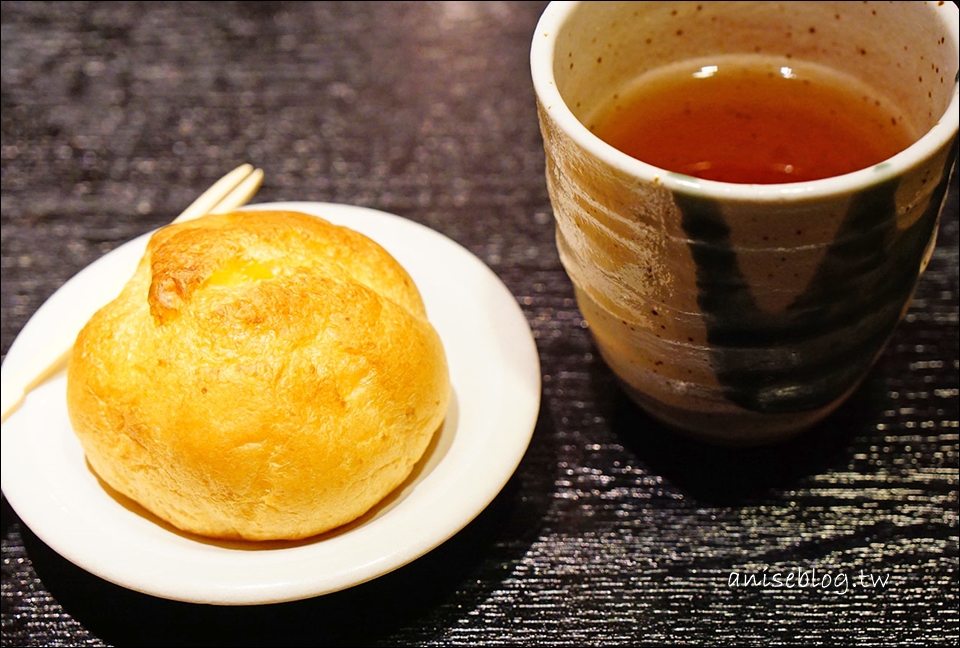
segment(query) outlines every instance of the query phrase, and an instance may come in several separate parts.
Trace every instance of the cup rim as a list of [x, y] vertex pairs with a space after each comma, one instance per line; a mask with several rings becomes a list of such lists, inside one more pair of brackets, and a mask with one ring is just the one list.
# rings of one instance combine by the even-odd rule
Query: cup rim
[[[816, 199], [844, 194], [887, 181], [922, 163], [957, 138], [960, 117], [960, 73], [955, 75], [951, 101], [936, 123], [909, 147], [876, 165], [841, 175], [810, 181], [775, 184], [732, 183], [702, 179], [677, 173], [649, 164], [620, 151], [593, 134], [571, 111], [557, 88], [553, 64], [557, 33], [573, 12], [583, 3], [579, 0], [553, 0], [546, 7], [538, 21], [531, 44], [530, 59], [531, 74], [535, 93], [542, 108], [558, 126], [589, 153], [620, 171], [674, 191], [719, 199], [752, 202]], [[960, 10], [955, 2], [927, 2], [935, 12], [951, 38], [956, 51], [960, 51]]]

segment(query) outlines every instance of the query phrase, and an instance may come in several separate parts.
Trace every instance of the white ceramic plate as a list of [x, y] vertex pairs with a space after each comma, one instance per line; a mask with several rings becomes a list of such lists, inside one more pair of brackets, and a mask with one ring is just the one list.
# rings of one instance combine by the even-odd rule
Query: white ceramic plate
[[[304, 542], [256, 544], [211, 542], [177, 532], [130, 501], [110, 491], [89, 468], [69, 423], [65, 402], [66, 379], [63, 372], [34, 390], [2, 426], [2, 489], [12, 507], [36, 535], [65, 558], [92, 573], [121, 586], [160, 597], [198, 603], [237, 605], [290, 601], [337, 591], [374, 579], [419, 558], [457, 533], [490, 503], [513, 474], [530, 441], [540, 406], [540, 370], [536, 348], [527, 321], [511, 293], [488, 267], [462, 247], [433, 230], [401, 217], [365, 208], [332, 204], [299, 202], [252, 205], [247, 208], [290, 209], [314, 214], [364, 233], [382, 245], [409, 271], [420, 289], [430, 317], [447, 351], [453, 389], [452, 405], [445, 424], [411, 478], [369, 514], [349, 526]], [[94, 308], [116, 295], [143, 253], [149, 235], [143, 235], [108, 254], [73, 277], [40, 308], [13, 343], [3, 365], [3, 372], [14, 371], [66, 322], [88, 318]]]

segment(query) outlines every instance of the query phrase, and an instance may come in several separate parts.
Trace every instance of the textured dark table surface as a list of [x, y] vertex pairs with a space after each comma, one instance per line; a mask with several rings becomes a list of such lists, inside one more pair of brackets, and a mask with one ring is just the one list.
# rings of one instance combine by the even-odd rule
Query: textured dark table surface
[[[88, 574], [49, 549], [3, 501], [2, 632], [3, 645], [447, 645], [804, 644], [925, 645], [958, 640], [958, 194], [955, 176], [935, 251], [911, 309], [868, 379], [846, 405], [819, 427], [779, 446], [747, 450], [713, 449], [670, 434], [624, 400], [597, 354], [555, 250], [528, 59], [529, 41], [544, 3], [2, 2], [2, 348], [4, 355], [33, 312], [69, 277], [119, 244], [169, 221], [216, 178], [243, 161], [263, 167], [267, 180], [254, 201], [311, 200], [370, 206], [423, 223], [465, 246], [489, 266], [515, 295], [534, 332], [542, 366], [543, 405], [531, 445], [512, 479], [491, 505], [460, 533], [416, 562], [373, 581], [332, 595], [271, 606], [222, 607], [174, 602], [129, 591]], [[848, 587], [769, 588], [731, 585], [731, 574], [812, 570], [849, 577]]]

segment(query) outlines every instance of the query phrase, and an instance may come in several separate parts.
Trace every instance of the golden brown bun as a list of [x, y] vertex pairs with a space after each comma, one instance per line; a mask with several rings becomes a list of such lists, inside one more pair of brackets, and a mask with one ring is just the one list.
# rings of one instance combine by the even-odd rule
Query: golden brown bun
[[211, 216], [163, 228], [153, 235], [136, 272], [117, 299], [98, 312], [79, 334], [69, 363], [67, 397], [69, 415], [91, 466], [107, 484], [177, 527], [203, 536], [257, 540], [304, 538], [350, 522], [370, 509], [407, 477], [443, 421], [450, 396], [448, 369], [440, 339], [427, 319], [421, 297], [410, 276], [383, 248], [359, 233], [298, 212], [251, 211]]

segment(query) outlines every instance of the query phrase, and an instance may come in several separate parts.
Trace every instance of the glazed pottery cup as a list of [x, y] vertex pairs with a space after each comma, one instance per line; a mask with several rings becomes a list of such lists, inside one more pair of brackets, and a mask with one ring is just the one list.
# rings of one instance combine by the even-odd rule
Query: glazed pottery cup
[[[877, 359], [906, 310], [933, 249], [939, 218], [957, 155], [958, 114], [958, 10], [951, 2], [552, 2], [544, 11], [532, 40], [531, 68], [546, 159], [547, 186], [555, 217], [558, 251], [598, 350], [634, 402], [671, 427], [728, 443], [767, 443], [805, 428], [824, 418], [856, 389]], [[861, 79], [894, 102], [914, 125], [918, 137], [908, 148], [868, 168], [818, 180], [778, 184], [746, 184], [710, 181], [670, 172], [624, 154], [595, 136], [587, 126], [598, 108], [643, 73], [678, 61], [739, 53], [762, 53], [813, 62]]]

